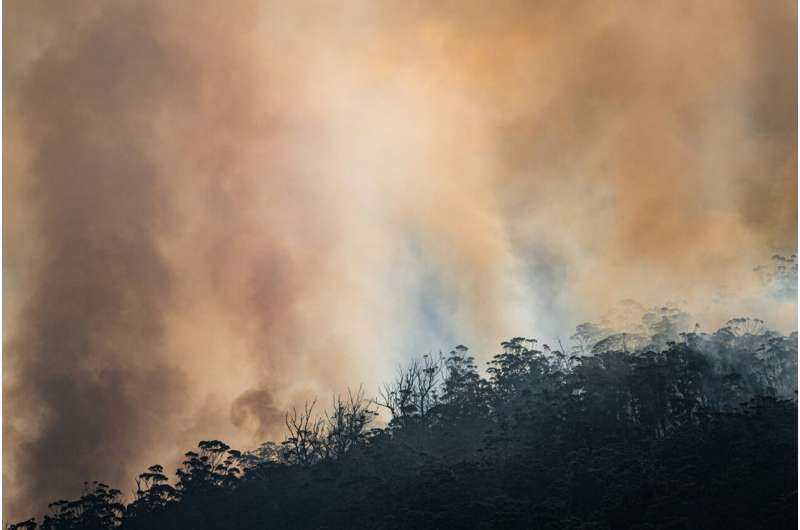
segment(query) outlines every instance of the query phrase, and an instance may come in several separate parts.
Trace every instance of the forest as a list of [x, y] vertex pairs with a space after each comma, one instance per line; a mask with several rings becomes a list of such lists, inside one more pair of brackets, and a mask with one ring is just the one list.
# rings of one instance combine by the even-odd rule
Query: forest
[[325, 405], [315, 400], [285, 414], [286, 438], [249, 451], [239, 451], [218, 440], [204, 440], [188, 453], [173, 478], [161, 465], [153, 465], [136, 477], [133, 498], [104, 483], [87, 482], [79, 499], [54, 501], [42, 520], [32, 519], [7, 526], [9, 530], [121, 529], [391, 529], [527, 528], [544, 529], [776, 529], [797, 527], [797, 332], [787, 335], [768, 330], [759, 319], [735, 318], [714, 332], [684, 332], [687, 314], [666, 306], [646, 314], [639, 333], [615, 333], [596, 323], [578, 325], [568, 348], [555, 348], [521, 336], [508, 340], [482, 369], [465, 346], [457, 346], [447, 354], [425, 355], [408, 362], [372, 399], [360, 388], [346, 392]]

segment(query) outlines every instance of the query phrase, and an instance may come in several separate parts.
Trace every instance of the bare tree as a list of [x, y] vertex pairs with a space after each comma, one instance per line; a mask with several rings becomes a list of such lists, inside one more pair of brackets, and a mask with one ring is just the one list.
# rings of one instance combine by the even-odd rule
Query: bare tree
[[316, 404], [316, 399], [311, 402], [306, 402], [302, 413], [298, 414], [297, 408], [293, 408], [291, 414], [287, 413], [285, 417], [285, 421], [289, 436], [283, 443], [286, 451], [286, 458], [291, 463], [307, 466], [317, 462], [324, 455], [324, 420], [318, 417], [313, 417], [313, 410]]
[[333, 398], [332, 412], [326, 412], [325, 439], [325, 450], [326, 456], [335, 458], [344, 454], [352, 448], [361, 444], [365, 441], [368, 427], [377, 415], [377, 411], [372, 408], [374, 402], [364, 398], [363, 386], [355, 393], [348, 389], [346, 397], [338, 395]]
[[429, 355], [424, 355], [422, 359], [415, 359], [406, 368], [400, 368], [394, 382], [383, 387], [380, 391], [380, 399], [377, 404], [389, 410], [394, 420], [402, 425], [410, 418], [424, 418], [435, 405], [440, 402], [444, 358], [440, 355], [437, 359]]

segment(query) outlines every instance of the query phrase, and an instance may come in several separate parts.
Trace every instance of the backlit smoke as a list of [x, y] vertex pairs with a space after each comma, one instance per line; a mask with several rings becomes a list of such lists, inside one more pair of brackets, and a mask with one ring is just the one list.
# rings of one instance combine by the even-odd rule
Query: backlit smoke
[[171, 467], [201, 438], [221, 438], [242, 449], [283, 434], [283, 410], [315, 395], [322, 398], [364, 382], [368, 391], [389, 376], [405, 357], [465, 343], [483, 360], [504, 337], [524, 335], [566, 340], [575, 324], [601, 315], [618, 300], [634, 298], [646, 306], [675, 300], [710, 328], [738, 315], [756, 315], [778, 330], [794, 329], [797, 296], [773, 297], [755, 268], [769, 264], [772, 254], [796, 254], [796, 11], [792, 2], [470, 2], [37, 2], [6, 1], [4, 137], [5, 250], [4, 499], [10, 521], [42, 509], [47, 501], [76, 494], [84, 480], [99, 479], [127, 491], [135, 474], [156, 461]]

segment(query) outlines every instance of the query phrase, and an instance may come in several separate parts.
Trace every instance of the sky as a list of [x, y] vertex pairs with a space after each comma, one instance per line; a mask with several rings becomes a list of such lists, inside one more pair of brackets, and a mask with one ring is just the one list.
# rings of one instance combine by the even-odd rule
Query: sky
[[78, 494], [84, 480], [98, 479], [128, 492], [137, 473], [156, 462], [172, 469], [199, 439], [220, 438], [241, 449], [283, 436], [283, 410], [317, 395], [322, 399], [360, 384], [371, 394], [409, 357], [466, 344], [481, 362], [491, 357], [501, 340], [519, 335], [566, 341], [577, 323], [599, 318], [619, 300], [634, 299], [645, 306], [678, 303], [709, 330], [735, 316], [757, 316], [784, 333], [796, 328], [796, 294], [778, 297], [755, 269], [797, 252], [797, 15], [795, 2], [750, 0], [614, 1], [217, 1], [57, 2], [7, 0], [3, 5], [3, 361], [3, 476], [5, 517], [12, 521], [43, 509], [48, 501]]

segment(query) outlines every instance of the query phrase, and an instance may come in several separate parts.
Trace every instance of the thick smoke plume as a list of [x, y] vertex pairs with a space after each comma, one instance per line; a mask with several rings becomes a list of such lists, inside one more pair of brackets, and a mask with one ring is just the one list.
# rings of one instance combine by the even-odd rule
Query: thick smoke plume
[[774, 254], [796, 254], [796, 15], [794, 3], [750, 1], [641, 3], [636, 1], [522, 2], [43, 2], [17, 0], [5, 2], [4, 113], [5, 277], [4, 472], [6, 515], [12, 519], [43, 508], [44, 501], [75, 494], [83, 480], [99, 479], [126, 490], [134, 474], [153, 462], [175, 465], [181, 452], [206, 436], [245, 446], [282, 434], [282, 410], [304, 399], [386, 379], [404, 355], [465, 343], [485, 357], [498, 340], [519, 334], [567, 338], [576, 323], [598, 317], [615, 301], [632, 297], [647, 305], [675, 300], [711, 327], [734, 315], [751, 314], [784, 331], [794, 327], [797, 297], [771, 297], [758, 272]]

